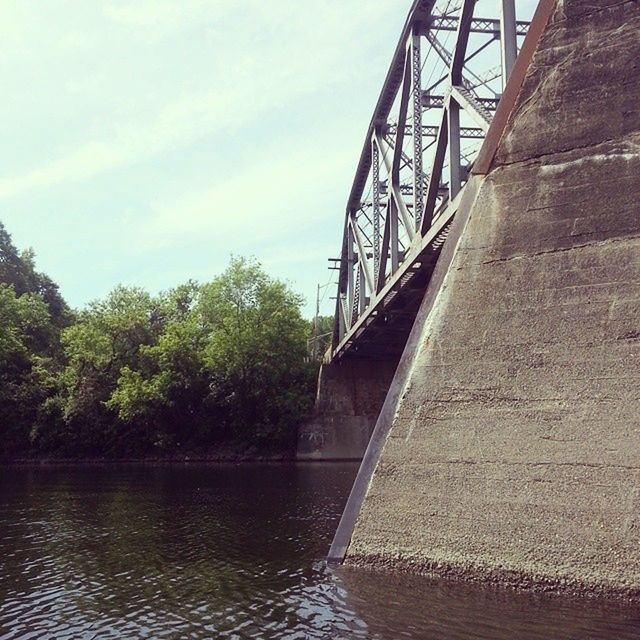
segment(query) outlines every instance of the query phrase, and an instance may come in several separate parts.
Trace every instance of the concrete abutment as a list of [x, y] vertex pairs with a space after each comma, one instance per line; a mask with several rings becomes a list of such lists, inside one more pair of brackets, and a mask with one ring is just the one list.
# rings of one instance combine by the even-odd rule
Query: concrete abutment
[[298, 438], [297, 458], [301, 460], [332, 460], [361, 459], [367, 446], [377, 418], [387, 393], [397, 365], [397, 359], [360, 359], [352, 358], [322, 364], [319, 375], [317, 396], [313, 416], [300, 430]]

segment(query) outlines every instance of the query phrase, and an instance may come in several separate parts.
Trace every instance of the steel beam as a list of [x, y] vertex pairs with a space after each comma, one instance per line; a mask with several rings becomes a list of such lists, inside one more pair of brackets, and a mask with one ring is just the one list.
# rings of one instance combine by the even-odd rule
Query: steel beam
[[372, 150], [372, 183], [373, 205], [373, 248], [374, 270], [374, 276], [377, 280], [380, 266], [380, 220], [381, 210], [380, 191], [381, 193], [379, 171], [380, 167], [379, 158], [379, 148], [376, 142], [374, 133], [374, 139], [371, 140]]
[[[473, 33], [490, 34], [497, 38], [501, 36], [501, 27], [500, 20], [488, 18], [474, 18], [471, 23], [470, 32]], [[436, 16], [431, 17], [429, 24], [432, 29], [439, 31], [456, 31], [458, 23], [458, 16]], [[515, 24], [516, 35], [521, 36], [526, 35], [529, 23], [525, 21], [517, 21]]]
[[422, 217], [421, 230], [421, 235], [424, 235], [431, 225], [434, 215], [437, 197], [439, 192], [444, 160], [447, 148], [449, 119], [448, 116], [448, 109], [443, 109], [436, 145], [436, 149], [432, 169], [427, 188], [427, 192], [425, 200], [425, 209]]
[[358, 252], [358, 263], [362, 270], [362, 273], [364, 280], [361, 279], [361, 297], [364, 292], [364, 288], [362, 285], [366, 283], [370, 291], [375, 291], [373, 276], [368, 266], [366, 258], [366, 252], [360, 230], [352, 217], [351, 222], [352, 231]]
[[514, 65], [517, 55], [517, 32], [515, 4], [515, 0], [502, 0], [502, 6], [500, 22], [501, 53], [502, 67], [503, 88], [505, 87]]
[[396, 273], [399, 267], [400, 262], [399, 253], [399, 239], [398, 216], [397, 206], [395, 200], [390, 199], [389, 204], [389, 218], [388, 222], [390, 226], [390, 245], [391, 267], [391, 273], [392, 275]]
[[[480, 127], [461, 127], [460, 134], [461, 139], [484, 139], [485, 135], [484, 129]], [[438, 127], [433, 125], [422, 125], [422, 136], [428, 138], [433, 138], [437, 137], [438, 131]], [[397, 125], [398, 124], [394, 123], [388, 126], [388, 133], [394, 136]], [[411, 129], [408, 124], [405, 128], [405, 134], [411, 134]]]
[[451, 85], [462, 85], [463, 81], [463, 71], [472, 18], [476, 0], [463, 0], [456, 35], [456, 42], [450, 64], [450, 75]]
[[[399, 176], [399, 169], [397, 175], [396, 182], [393, 181], [393, 161], [388, 158], [387, 149], [384, 148], [384, 141], [378, 135], [374, 134], [375, 141], [379, 148], [388, 173], [391, 177], [391, 197], [393, 198], [396, 208], [400, 215], [404, 226], [410, 238], [413, 239], [415, 233], [411, 215], [400, 191]], [[401, 156], [401, 147], [397, 145], [393, 151], [394, 160], [397, 156], [399, 164]]]
[[412, 118], [413, 156], [414, 200], [414, 230], [419, 231], [423, 209], [424, 196], [422, 136], [422, 132], [421, 75], [421, 64], [420, 33], [415, 27], [410, 40], [411, 72]]
[[[392, 222], [391, 218], [392, 212], [392, 205], [390, 199], [387, 204], [386, 210], [384, 230], [382, 241], [382, 243], [379, 270], [376, 276], [376, 295], [383, 288], [386, 276], [386, 270], [391, 238], [391, 228]], [[396, 243], [397, 241], [397, 231], [396, 233]]]
[[347, 289], [348, 293], [348, 307], [347, 322], [349, 329], [353, 323], [353, 313], [355, 296], [354, 265], [355, 260], [354, 255], [354, 244], [352, 226], [348, 223], [347, 230], [347, 263], [348, 285]]
[[[434, 95], [423, 92], [422, 97], [422, 103], [425, 108], [443, 108], [447, 99], [445, 95]], [[495, 110], [499, 102], [499, 98], [474, 97], [477, 103], [483, 106], [487, 110]], [[470, 90], [466, 87], [462, 87], [467, 91]]]
[[367, 305], [366, 300], [367, 299], [366, 292], [367, 292], [366, 285], [367, 281], [365, 268], [364, 263], [361, 259], [358, 265], [358, 280], [360, 284], [359, 291], [358, 318], [364, 314]]
[[451, 201], [456, 197], [460, 190], [462, 185], [462, 172], [460, 164], [461, 157], [460, 140], [460, 106], [455, 99], [451, 99], [448, 110], [448, 136], [449, 158], [449, 197]]
[[[459, 106], [464, 108], [465, 110], [480, 127], [486, 133], [491, 122], [491, 115], [477, 99], [464, 87], [453, 85], [451, 88], [451, 97]], [[457, 139], [461, 138], [459, 128], [456, 133]]]

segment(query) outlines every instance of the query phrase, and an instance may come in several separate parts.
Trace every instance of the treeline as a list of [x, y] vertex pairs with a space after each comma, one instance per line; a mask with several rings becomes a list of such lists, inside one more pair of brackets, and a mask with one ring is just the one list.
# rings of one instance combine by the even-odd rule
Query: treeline
[[236, 257], [222, 275], [205, 285], [191, 282], [156, 296], [136, 287], [117, 286], [108, 296], [76, 312], [69, 309], [52, 280], [36, 270], [32, 251], [19, 253], [0, 222], [0, 454], [6, 457], [28, 454], [50, 454], [64, 456], [135, 456], [214, 449], [224, 443], [244, 443], [258, 450], [281, 450], [294, 445], [297, 427], [311, 408], [318, 364], [309, 361], [307, 350], [311, 327], [301, 314], [301, 299], [283, 282], [270, 278], [256, 262]]

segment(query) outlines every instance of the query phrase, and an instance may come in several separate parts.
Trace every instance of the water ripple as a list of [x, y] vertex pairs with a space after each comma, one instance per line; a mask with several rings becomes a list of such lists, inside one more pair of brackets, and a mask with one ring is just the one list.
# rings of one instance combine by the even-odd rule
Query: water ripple
[[212, 638], [365, 639], [433, 638], [455, 640], [471, 638], [502, 639], [597, 638], [628, 639], [640, 636], [640, 617], [634, 608], [538, 596], [510, 594], [404, 576], [383, 576], [343, 570], [333, 574], [322, 561], [356, 470], [354, 465], [317, 465], [53, 469], [5, 469], [0, 472], [0, 639]]

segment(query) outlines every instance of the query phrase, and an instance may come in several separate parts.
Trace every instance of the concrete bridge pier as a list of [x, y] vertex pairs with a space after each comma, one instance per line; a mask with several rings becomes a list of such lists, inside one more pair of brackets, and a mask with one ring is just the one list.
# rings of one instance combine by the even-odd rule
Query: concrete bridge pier
[[398, 570], [535, 590], [610, 595], [640, 600], [640, 150], [640, 2], [636, 0], [541, 0], [524, 44], [466, 186], [456, 216], [431, 279], [333, 543], [329, 558], [351, 565], [383, 570]]
[[394, 375], [397, 365], [397, 359], [361, 359], [351, 358], [322, 364], [319, 375], [318, 388], [314, 412], [310, 421], [301, 428], [298, 439], [297, 458], [301, 460], [341, 460], [362, 458]]

